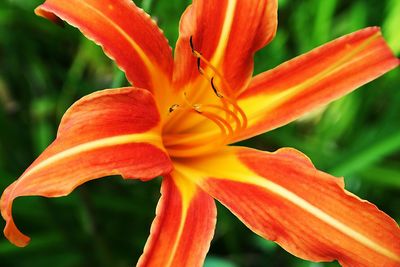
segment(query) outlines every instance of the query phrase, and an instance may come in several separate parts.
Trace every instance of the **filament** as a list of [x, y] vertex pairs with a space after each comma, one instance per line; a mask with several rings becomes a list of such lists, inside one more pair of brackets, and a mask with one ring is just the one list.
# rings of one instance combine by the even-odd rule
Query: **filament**
[[[224, 77], [219, 71], [216, 67], [215, 67], [203, 56], [198, 52], [195, 50], [193, 50], [193, 55], [205, 63], [207, 67], [208, 67], [214, 72], [216, 76], [220, 78], [222, 82], [228, 90], [227, 92], [224, 92], [226, 96], [231, 96], [233, 92], [232, 88]], [[200, 67], [201, 72], [200, 72], [201, 74], [205, 73], [204, 69], [203, 69]], [[204, 73], [201, 73], [202, 71]]]
[[[239, 132], [247, 127], [248, 121], [246, 115], [235, 99], [233, 89], [219, 70], [199, 52], [195, 50], [192, 35], [190, 38], [190, 46], [193, 54], [196, 59], [197, 68], [202, 77], [208, 81], [210, 86], [220, 103], [196, 103], [194, 99], [199, 99], [201, 91], [193, 91], [191, 97], [192, 101], [190, 101], [185, 90], [182, 96], [182, 102], [172, 105], [169, 109], [169, 115], [165, 122], [164, 133], [163, 139], [170, 155], [174, 157], [186, 157], [213, 151], [221, 145], [225, 145], [236, 136]], [[200, 116], [205, 119], [190, 118], [188, 123], [186, 123], [175, 132], [173, 127], [179, 122], [178, 118], [182, 118], [185, 114], [193, 116]], [[206, 120], [208, 120], [218, 128], [219, 134], [214, 130], [209, 130], [205, 132], [200, 132], [202, 128], [196, 128]]]
[[[236, 127], [234, 132], [236, 133], [236, 132], [242, 128], [242, 123], [238, 116], [232, 111], [223, 107], [217, 105], [211, 104], [207, 104], [209, 105], [204, 105], [202, 106], [207, 107], [217, 109], [222, 111], [226, 113], [227, 116], [232, 117], [234, 122], [235, 122]], [[229, 124], [229, 119], [228, 122]]]
[[215, 123], [220, 129], [224, 136], [224, 137], [233, 136], [234, 131], [230, 124], [225, 120], [219, 116], [210, 112], [198, 111], [197, 109], [196, 112], [200, 115], [205, 117]]

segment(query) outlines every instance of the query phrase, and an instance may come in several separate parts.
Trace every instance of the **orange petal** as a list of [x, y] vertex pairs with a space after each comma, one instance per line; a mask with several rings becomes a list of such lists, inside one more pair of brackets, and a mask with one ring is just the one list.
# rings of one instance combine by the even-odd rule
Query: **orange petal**
[[357, 197], [344, 189], [343, 180], [316, 170], [308, 158], [294, 149], [281, 149], [273, 154], [245, 148], [228, 147], [217, 154], [195, 159], [182, 160], [174, 164], [176, 171], [183, 173], [197, 183], [200, 187], [227, 207], [253, 231], [263, 237], [276, 242], [289, 252], [301, 258], [313, 261], [331, 261], [336, 259], [344, 266], [400, 266], [400, 230], [395, 221], [372, 204]]
[[160, 134], [160, 118], [152, 95], [146, 90], [130, 88], [124, 88], [100, 91], [87, 96], [75, 103], [66, 113], [61, 122], [56, 139], [23, 174], [23, 175], [5, 190], [0, 200], [1, 214], [7, 223], [4, 232], [6, 237], [17, 246], [26, 246], [30, 239], [21, 233], [16, 227], [12, 219], [12, 204], [14, 199], [20, 196], [36, 195], [48, 197], [54, 197], [67, 195], [76, 187], [87, 181], [109, 175], [115, 175], [119, 174], [126, 178], [136, 178], [149, 179], [170, 172], [172, 168], [172, 164], [162, 145]]
[[151, 228], [151, 233], [143, 253], [138, 263], [138, 267], [154, 266], [173, 267], [171, 266], [190, 267], [200, 267], [202, 266], [213, 236], [216, 220], [216, 209], [214, 200], [186, 178], [177, 173], [171, 175], [164, 178], [161, 191], [162, 196], [157, 207], [156, 216]]
[[54, 21], [61, 19], [80, 29], [87, 37], [103, 47], [104, 51], [110, 58], [115, 59], [120, 68], [125, 71], [128, 79], [134, 86], [151, 90], [158, 99], [159, 95], [156, 88], [160, 88], [164, 89], [170, 78], [173, 64], [172, 53], [167, 41], [163, 34], [152, 19], [144, 11], [140, 9], [130, 0], [71, 0], [67, 1], [61, 0], [48, 0], [35, 10], [36, 14]]
[[245, 139], [289, 123], [312, 109], [337, 99], [364, 84], [380, 76], [399, 65], [399, 61], [390, 50], [381, 35], [378, 27], [370, 27], [342, 37], [291, 60], [273, 69], [255, 77], [247, 90], [240, 96], [239, 104], [247, 114], [249, 121], [249, 128], [240, 135], [236, 141]]
[[[181, 19], [180, 26], [180, 35], [176, 46], [175, 59], [174, 80], [178, 86], [182, 86], [197, 79], [199, 75], [196, 60], [192, 53], [190, 42], [191, 35], [194, 49], [210, 62], [225, 78], [233, 90], [238, 90], [246, 85], [251, 77], [253, 69], [253, 56], [255, 52], [271, 41], [275, 34], [277, 25], [277, 0], [222, 0], [216, 1], [194, 0], [192, 5], [186, 10]], [[222, 85], [221, 77], [215, 77], [216, 83]], [[207, 70], [206, 65], [203, 61], [201, 66]], [[211, 69], [211, 75], [216, 76]]]

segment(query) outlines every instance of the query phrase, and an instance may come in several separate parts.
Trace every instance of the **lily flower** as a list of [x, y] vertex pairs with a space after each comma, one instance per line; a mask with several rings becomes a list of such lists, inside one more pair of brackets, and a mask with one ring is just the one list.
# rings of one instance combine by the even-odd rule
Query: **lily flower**
[[375, 206], [345, 190], [343, 180], [317, 170], [307, 156], [292, 148], [283, 148], [271, 153], [238, 146], [232, 144], [287, 124], [313, 109], [333, 101], [398, 66], [400, 62], [391, 52], [377, 27], [366, 28], [337, 39], [252, 78], [254, 53], [273, 39], [277, 26], [277, 0], [194, 0], [182, 16], [174, 56], [163, 33], [146, 13], [129, 0], [48, 0], [36, 9], [36, 14], [57, 22], [63, 20], [80, 29], [85, 36], [103, 47], [104, 51], [125, 73], [132, 86], [95, 92], [81, 99], [71, 106], [62, 119], [56, 139], [19, 178], [4, 191], [1, 200], [1, 214], [6, 221], [5, 236], [14, 244], [21, 247], [28, 244], [29, 238], [18, 230], [12, 219], [12, 204], [14, 199], [21, 196], [57, 197], [66, 195], [87, 181], [111, 175], [119, 175], [126, 179], [139, 179], [146, 181], [162, 175], [161, 197], [144, 251], [137, 266], [202, 266], [217, 224], [214, 198], [224, 205], [255, 233], [266, 239], [274, 241], [293, 255], [311, 261], [338, 261], [344, 266], [400, 266], [400, 229], [395, 221]]

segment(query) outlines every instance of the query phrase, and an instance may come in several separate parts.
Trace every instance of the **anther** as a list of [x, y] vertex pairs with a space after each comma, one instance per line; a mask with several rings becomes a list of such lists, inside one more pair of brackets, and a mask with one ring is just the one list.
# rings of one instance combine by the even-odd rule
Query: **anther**
[[193, 42], [193, 36], [190, 36], [189, 43], [190, 41], [190, 46], [193, 54], [195, 54], [195, 52]]
[[[192, 53], [197, 59], [198, 57], [198, 60], [200, 60], [202, 56], [203, 55], [199, 52], [195, 50], [193, 42], [193, 36], [190, 36], [190, 37], [189, 41]], [[198, 65], [200, 65], [199, 63]]]
[[193, 110], [199, 114], [202, 114], [203, 113], [201, 109], [201, 105], [199, 104], [195, 104], [191, 106], [192, 110]]
[[203, 75], [204, 73], [201, 67], [201, 59], [199, 56], [197, 59], [197, 67], [200, 74]]
[[201, 105], [199, 104], [195, 104], [192, 106], [193, 108], [194, 109], [200, 113], [201, 113]]
[[179, 104], [176, 104], [172, 105], [169, 109], [169, 113], [171, 113], [180, 107], [180, 105]]
[[212, 77], [210, 83], [211, 81], [211, 85], [213, 90], [217, 97], [222, 98], [223, 98], [223, 95], [220, 94], [216, 87], [214, 83], [214, 77]]

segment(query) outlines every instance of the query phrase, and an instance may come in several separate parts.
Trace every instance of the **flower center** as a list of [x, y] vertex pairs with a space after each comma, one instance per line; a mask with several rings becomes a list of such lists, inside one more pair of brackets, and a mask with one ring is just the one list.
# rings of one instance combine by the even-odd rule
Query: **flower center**
[[[228, 82], [217, 68], [199, 52], [195, 50], [191, 36], [190, 41], [192, 53], [197, 59], [197, 68], [202, 77], [201, 81], [197, 84], [188, 89], [191, 91], [183, 91], [181, 101], [170, 106], [168, 112], [169, 114], [164, 125], [163, 134], [164, 144], [168, 151], [171, 157], [190, 157], [197, 156], [213, 152], [223, 145], [229, 144], [240, 131], [247, 127], [247, 118], [244, 112], [237, 103], [232, 89]], [[208, 90], [190, 90], [190, 89], [208, 87]]]

